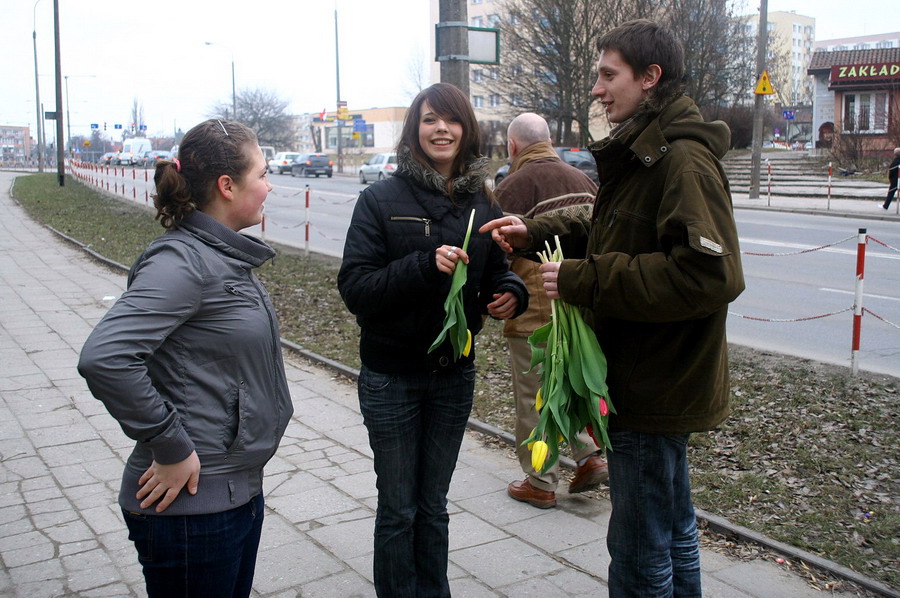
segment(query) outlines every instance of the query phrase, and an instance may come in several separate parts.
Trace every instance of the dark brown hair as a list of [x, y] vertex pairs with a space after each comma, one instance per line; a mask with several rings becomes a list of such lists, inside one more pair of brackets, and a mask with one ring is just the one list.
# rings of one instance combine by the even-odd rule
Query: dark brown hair
[[626, 22], [605, 33], [596, 42], [596, 51], [613, 50], [618, 51], [622, 58], [632, 69], [636, 78], [641, 76], [649, 66], [655, 64], [660, 66], [662, 72], [659, 81], [649, 95], [659, 103], [683, 93], [685, 72], [684, 59], [684, 51], [681, 43], [670, 30], [655, 22], [643, 18]]
[[398, 153], [404, 147], [408, 148], [413, 159], [433, 169], [434, 165], [421, 146], [418, 135], [422, 104], [427, 102], [433, 112], [445, 119], [454, 119], [462, 125], [463, 135], [459, 141], [460, 149], [452, 164], [450, 180], [465, 172], [466, 163], [474, 157], [478, 156], [481, 143], [481, 132], [471, 104], [463, 92], [457, 87], [448, 83], [437, 83], [421, 91], [412, 102], [406, 114], [398, 147]]
[[220, 176], [227, 175], [239, 184], [250, 167], [252, 155], [248, 148], [257, 145], [257, 136], [250, 128], [238, 122], [215, 119], [210, 119], [195, 126], [186, 133], [179, 146], [177, 158], [157, 162], [154, 178], [156, 192], [153, 197], [158, 219], [164, 228], [169, 229], [178, 226], [185, 216], [193, 210], [200, 210], [215, 197], [216, 184]]

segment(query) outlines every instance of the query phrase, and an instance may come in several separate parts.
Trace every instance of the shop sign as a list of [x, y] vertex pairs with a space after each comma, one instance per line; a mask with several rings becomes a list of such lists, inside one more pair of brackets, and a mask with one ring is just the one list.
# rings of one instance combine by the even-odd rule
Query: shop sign
[[889, 62], [885, 63], [837, 65], [832, 66], [830, 79], [831, 83], [853, 82], [875, 80], [880, 80], [900, 77], [900, 62]]

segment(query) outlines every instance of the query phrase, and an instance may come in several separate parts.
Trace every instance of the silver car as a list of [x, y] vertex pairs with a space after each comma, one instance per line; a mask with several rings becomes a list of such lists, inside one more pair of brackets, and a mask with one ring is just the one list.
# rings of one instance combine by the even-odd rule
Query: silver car
[[381, 180], [393, 175], [397, 169], [397, 157], [395, 153], [381, 153], [374, 156], [359, 168], [359, 179], [360, 183], [364, 184], [370, 181]]

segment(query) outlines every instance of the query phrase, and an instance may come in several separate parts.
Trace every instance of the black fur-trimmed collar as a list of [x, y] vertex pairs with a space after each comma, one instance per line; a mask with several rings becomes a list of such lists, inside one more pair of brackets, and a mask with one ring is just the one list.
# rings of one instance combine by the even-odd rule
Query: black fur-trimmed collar
[[[426, 189], [435, 191], [447, 195], [447, 178], [429, 166], [423, 164], [412, 158], [410, 151], [407, 147], [401, 147], [398, 151], [398, 169], [406, 172], [419, 185]], [[472, 194], [481, 191], [489, 174], [487, 167], [489, 159], [483, 156], [478, 156], [470, 159], [466, 164], [464, 173], [454, 178], [452, 182], [454, 194], [463, 193]]]

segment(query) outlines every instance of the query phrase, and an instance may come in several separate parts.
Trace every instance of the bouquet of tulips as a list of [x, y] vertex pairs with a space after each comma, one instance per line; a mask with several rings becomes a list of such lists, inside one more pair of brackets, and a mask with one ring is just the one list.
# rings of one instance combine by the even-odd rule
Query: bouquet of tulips
[[[453, 350], [454, 358], [458, 360], [462, 356], [468, 356], [471, 351], [472, 343], [472, 334], [468, 328], [464, 308], [462, 290], [466, 282], [468, 265], [461, 260], [457, 264], [452, 276], [450, 290], [444, 304], [445, 316], [443, 328], [429, 349], [429, 354], [443, 343], [445, 338], [449, 335]], [[472, 208], [464, 241], [461, 247], [463, 251], [467, 251], [474, 221], [475, 209]]]
[[[551, 321], [534, 331], [528, 340], [532, 350], [531, 370], [540, 365], [541, 385], [536, 397], [536, 408], [540, 415], [537, 425], [525, 441], [532, 453], [532, 465], [535, 471], [544, 472], [559, 459], [559, 442], [580, 443], [575, 436], [585, 428], [598, 447], [611, 449], [607, 430], [609, 413], [616, 413], [609, 398], [606, 382], [607, 363], [593, 330], [584, 322], [578, 309], [557, 299], [552, 301]], [[557, 236], [555, 252], [547, 243], [547, 250], [538, 254], [543, 263], [562, 261], [563, 257]]]

